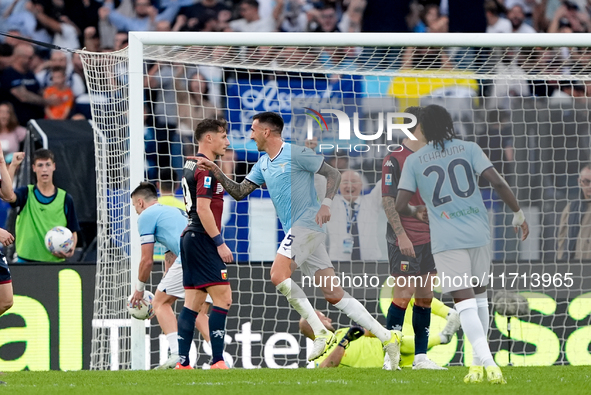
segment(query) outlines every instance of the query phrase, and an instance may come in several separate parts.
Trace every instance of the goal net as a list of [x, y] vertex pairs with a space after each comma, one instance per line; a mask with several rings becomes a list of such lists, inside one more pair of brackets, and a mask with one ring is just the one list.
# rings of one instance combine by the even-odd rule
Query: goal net
[[[98, 221], [98, 251], [91, 363], [91, 369], [151, 369], [167, 358], [167, 342], [156, 321], [138, 321], [129, 317], [125, 304], [138, 274], [139, 236], [129, 193], [144, 179], [157, 184], [161, 194], [183, 199], [179, 189], [183, 160], [196, 152], [193, 132], [198, 122], [206, 117], [227, 119], [231, 148], [220, 162], [224, 171], [240, 183], [259, 157], [255, 143], [249, 139], [253, 114], [265, 111], [279, 112], [285, 121], [284, 140], [300, 145], [308, 145], [343, 173], [338, 209], [333, 207], [334, 229], [328, 228], [328, 250], [346, 290], [359, 300], [384, 324], [393, 289], [387, 284], [386, 218], [381, 206], [382, 161], [406, 136], [399, 126], [405, 123], [401, 114], [409, 107], [442, 104], [452, 115], [457, 136], [478, 143], [515, 192], [531, 227], [528, 240], [519, 242], [511, 225], [512, 214], [486, 182], [479, 183], [490, 220], [493, 260], [489, 300], [505, 291], [522, 294], [529, 306], [514, 314], [501, 303], [491, 304], [490, 346], [499, 365], [591, 364], [589, 333], [591, 258], [587, 211], [591, 171], [582, 170], [589, 160], [590, 51], [576, 35], [566, 35], [362, 34], [243, 34], [159, 33], [130, 33], [130, 48], [114, 53], [81, 52], [91, 100], [96, 145]], [[227, 318], [226, 356], [236, 367], [304, 367], [311, 342], [299, 333], [298, 316], [270, 282], [269, 268], [284, 234], [266, 189], [262, 188], [239, 203], [225, 195], [222, 233], [237, 262], [227, 267], [233, 290], [233, 304]], [[471, 348], [461, 332], [448, 344], [435, 347], [428, 354], [438, 364], [471, 364]], [[359, 220], [360, 255], [355, 257], [342, 238], [350, 231], [349, 202], [358, 196], [368, 208]], [[313, 284], [302, 284], [314, 306], [332, 319], [335, 327], [352, 325], [349, 319], [327, 304]], [[210, 349], [196, 331], [191, 364], [208, 368]], [[162, 273], [162, 265], [156, 265], [148, 289], [154, 292]], [[433, 314], [431, 334], [437, 334], [445, 324], [445, 318]], [[343, 118], [349, 122], [348, 135], [342, 127]], [[452, 300], [436, 294], [449, 307]], [[302, 285], [300, 273], [293, 278]]]

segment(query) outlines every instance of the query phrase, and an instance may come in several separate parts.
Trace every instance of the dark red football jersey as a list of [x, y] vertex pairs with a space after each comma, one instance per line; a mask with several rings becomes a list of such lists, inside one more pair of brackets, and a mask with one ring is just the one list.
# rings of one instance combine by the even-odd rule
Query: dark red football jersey
[[[183, 184], [183, 193], [189, 219], [187, 229], [204, 233], [206, 232], [201, 222], [197, 208], [197, 198], [206, 198], [211, 199], [211, 203], [210, 207], [215, 219], [218, 230], [221, 232], [221, 220], [223, 209], [223, 200], [224, 190], [222, 185], [217, 180], [210, 171], [203, 170], [199, 170], [197, 166], [197, 161], [193, 160], [187, 160], [184, 164], [182, 186]], [[206, 157], [202, 154], [197, 154], [197, 156]]]
[[[406, 158], [414, 152], [402, 144], [402, 149], [397, 152], [391, 152], [384, 158], [382, 168], [382, 196], [390, 196], [396, 198], [402, 169]], [[401, 222], [409, 238], [414, 245], [421, 245], [430, 242], [429, 225], [413, 217], [400, 216]], [[388, 242], [398, 245], [398, 241], [393, 229], [388, 222], [386, 238]], [[413, 206], [424, 205], [424, 202], [417, 191], [410, 200], [409, 204]]]

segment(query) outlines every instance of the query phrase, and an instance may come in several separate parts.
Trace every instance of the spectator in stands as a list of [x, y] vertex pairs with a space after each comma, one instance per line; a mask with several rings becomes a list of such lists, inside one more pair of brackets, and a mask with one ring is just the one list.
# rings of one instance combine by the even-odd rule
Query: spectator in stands
[[55, 97], [59, 99], [59, 104], [53, 105], [49, 105], [45, 107], [45, 114], [47, 119], [60, 120], [67, 119], [74, 104], [74, 95], [71, 88], [66, 85], [66, 73], [65, 68], [56, 67], [51, 70], [51, 85], [46, 88], [43, 95], [44, 98]]
[[434, 33], [443, 33], [448, 31], [448, 25], [449, 21], [447, 17], [442, 16], [440, 13], [439, 6], [436, 4], [427, 4], [420, 13], [420, 20], [418, 24], [414, 27], [414, 32], [421, 33], [427, 32]]
[[589, 32], [590, 22], [588, 15], [580, 11], [577, 2], [566, 0], [557, 10], [548, 28], [548, 33], [566, 32], [560, 30], [566, 27], [570, 28], [572, 32], [582, 33], [583, 32]]
[[339, 22], [335, 6], [331, 4], [325, 3], [319, 11], [318, 13], [317, 26], [313, 31], [316, 32], [339, 32], [341, 31], [338, 26], [338, 22]]
[[31, 61], [34, 55], [34, 51], [32, 45], [25, 43], [20, 43], [14, 48], [13, 60], [10, 67], [3, 72], [0, 81], [0, 97], [7, 98], [7, 101], [13, 104], [19, 123], [24, 126], [31, 119], [35, 119], [44, 118], [44, 106], [58, 104], [59, 100], [55, 98], [44, 99], [41, 95], [39, 84], [34, 75], [30, 67]]
[[156, 186], [159, 191], [160, 195], [158, 199], [158, 203], [169, 206], [176, 207], [185, 212], [186, 207], [183, 200], [175, 196], [175, 192], [178, 187], [177, 177], [176, 173], [169, 168], [161, 168], [159, 174], [159, 181], [157, 181]]
[[586, 164], [580, 172], [578, 181], [581, 190], [579, 198], [568, 203], [562, 212], [558, 231], [557, 248], [557, 258], [562, 259], [591, 260], [591, 166]]
[[105, 0], [104, 6], [99, 9], [99, 15], [100, 19], [109, 21], [117, 30], [126, 32], [131, 31], [150, 31], [155, 30], [156, 21], [166, 20], [172, 24], [180, 8], [177, 1], [171, 1], [167, 7], [160, 14], [156, 8], [152, 6], [150, 0], [135, 0], [134, 5], [135, 16], [130, 17], [126, 16], [114, 9], [113, 0]]
[[550, 106], [553, 107], [569, 106], [572, 107], [574, 102], [578, 98], [583, 98], [585, 95], [585, 85], [584, 85], [577, 81], [559, 81], [559, 89], [555, 89], [552, 94], [549, 101]]
[[503, 6], [499, 4], [497, 0], [487, 0], [485, 3], [485, 13], [487, 21], [487, 26], [486, 33], [512, 33], [513, 29], [511, 22], [507, 19], [499, 15], [506, 12]]
[[3, 152], [5, 156], [11, 153], [19, 151], [22, 143], [26, 136], [26, 129], [22, 126], [19, 125], [14, 109], [13, 104], [6, 102], [0, 103], [0, 141], [2, 146]]
[[284, 8], [278, 21], [279, 30], [283, 32], [304, 32], [307, 30], [308, 20], [308, 14], [306, 10], [307, 3], [302, 0], [288, 0], [284, 2]]
[[60, 16], [53, 7], [53, 3], [35, 2], [37, 3], [29, 2], [26, 7], [35, 17], [37, 24], [37, 28], [44, 28], [52, 39], [46, 42], [51, 42], [55, 45], [66, 48], [73, 49], [80, 49], [80, 44], [78, 38], [80, 32], [76, 25], [66, 16]]
[[379, 243], [380, 239], [384, 239], [383, 232], [379, 233], [378, 226], [378, 216], [384, 216], [381, 202], [382, 198], [381, 188], [378, 184], [368, 195], [361, 195], [363, 184], [360, 173], [348, 170], [342, 173], [342, 177], [339, 192], [334, 198], [331, 213], [331, 220], [327, 225], [329, 244], [329, 255], [332, 260], [347, 261], [354, 260], [378, 260], [382, 258], [382, 254]]
[[272, 16], [265, 18], [261, 18], [259, 14], [259, 4], [257, 0], [242, 0], [239, 4], [239, 11], [241, 19], [236, 20], [229, 22], [229, 30], [237, 32], [272, 32], [277, 31], [277, 20], [278, 20], [283, 8], [283, 2], [279, 1], [275, 8]]
[[175, 26], [173, 30], [178, 31], [201, 31], [200, 26], [204, 27], [207, 21], [213, 21], [225, 24], [232, 18], [232, 12], [224, 3], [219, 0], [202, 0], [202, 1], [180, 9], [179, 14], [176, 19]]
[[[11, 206], [20, 210], [16, 222], [16, 250], [18, 257], [18, 262], [61, 262], [73, 256], [74, 248], [68, 254], [58, 253], [50, 253], [45, 246], [44, 237], [49, 230], [56, 226], [66, 226], [73, 234], [75, 246], [77, 242], [77, 233], [80, 229], [74, 206], [72, 196], [62, 189], [56, 187], [53, 183], [53, 174], [56, 168], [53, 153], [46, 149], [38, 149], [34, 155], [32, 169], [36, 176], [36, 184], [18, 188], [15, 192], [15, 197], [10, 201]], [[16, 173], [16, 169], [25, 157], [15, 155], [10, 165], [9, 172], [12, 176]]]
[[509, 9], [507, 16], [512, 25], [512, 33], [536, 33], [536, 30], [531, 26], [525, 23], [525, 15], [522, 6], [518, 5], [514, 5], [513, 7]]
[[[35, 71], [35, 75], [39, 83], [41, 89], [44, 89], [51, 85], [52, 81], [51, 77], [53, 69], [58, 68], [64, 69], [66, 74], [65, 85], [71, 88], [75, 98], [86, 92], [86, 87], [83, 78], [78, 74], [74, 72], [72, 63], [70, 62], [66, 53], [58, 50], [53, 50], [50, 55], [50, 59], [42, 64]], [[79, 54], [76, 54], [79, 60]]]

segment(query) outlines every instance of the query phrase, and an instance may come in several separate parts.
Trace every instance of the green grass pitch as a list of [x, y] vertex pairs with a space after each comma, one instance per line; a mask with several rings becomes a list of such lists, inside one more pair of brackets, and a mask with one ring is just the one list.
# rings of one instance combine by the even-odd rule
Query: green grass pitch
[[137, 371], [23, 372], [5, 373], [0, 378], [8, 384], [0, 386], [0, 394], [105, 394], [109, 395], [122, 394], [128, 395], [137, 394], [154, 395], [158, 394], [175, 395], [179, 394], [208, 395], [218, 394], [231, 395], [254, 394], [258, 395], [301, 394], [341, 395], [350, 394], [399, 394], [403, 395], [426, 394], [430, 395], [441, 394], [465, 395], [497, 394], [534, 395], [584, 394], [591, 392], [591, 371], [589, 367], [554, 366], [550, 367], [506, 367], [502, 369], [509, 384], [503, 385], [492, 385], [486, 382], [479, 384], [464, 384], [462, 380], [468, 368], [453, 367], [446, 371], [415, 371], [408, 369], [394, 373], [377, 369], [355, 369], [343, 368], [318, 370], [312, 369], [281, 370], [263, 369], [250, 370], [238, 369], [227, 371]]

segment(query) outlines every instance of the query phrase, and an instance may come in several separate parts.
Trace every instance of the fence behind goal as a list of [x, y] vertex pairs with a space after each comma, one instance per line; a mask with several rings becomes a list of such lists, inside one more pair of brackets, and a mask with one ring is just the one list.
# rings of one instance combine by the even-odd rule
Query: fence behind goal
[[[576, 234], [568, 231], [576, 216], [583, 217], [587, 206], [582, 200], [579, 172], [589, 160], [589, 49], [583, 45], [583, 35], [535, 35], [362, 34], [179, 34], [130, 33], [130, 48], [116, 53], [81, 53], [91, 97], [97, 160], [99, 222], [97, 275], [91, 365], [93, 369], [151, 368], [167, 358], [167, 343], [156, 322], [137, 322], [129, 317], [125, 305], [137, 272], [139, 245], [135, 213], [131, 208], [129, 193], [144, 178], [178, 194], [183, 160], [196, 152], [192, 133], [199, 120], [209, 117], [228, 119], [231, 150], [221, 159], [222, 169], [240, 183], [260, 155], [250, 137], [251, 116], [262, 111], [280, 112], [286, 123], [283, 135], [286, 140], [303, 146], [312, 134], [318, 152], [341, 171], [353, 170], [360, 176], [363, 197], [380, 206], [382, 161], [387, 152], [406, 137], [399, 129], [387, 132], [388, 113], [401, 113], [409, 106], [440, 104], [451, 112], [458, 137], [478, 143], [514, 190], [530, 224], [531, 235], [525, 243], [518, 242], [511, 225], [512, 215], [486, 183], [480, 185], [490, 219], [494, 260], [491, 297], [501, 289], [520, 291], [529, 299], [530, 314], [511, 320], [511, 341], [507, 331], [508, 318], [493, 314], [489, 344], [500, 365], [512, 360], [515, 365], [589, 364], [589, 289], [591, 246], [577, 245]], [[239, 203], [226, 195], [223, 236], [238, 261], [228, 267], [235, 298], [227, 322], [226, 351], [236, 367], [305, 367], [307, 343], [298, 330], [298, 316], [270, 283], [269, 266], [284, 235], [266, 190], [262, 189]], [[367, 258], [353, 262], [338, 255], [338, 242], [328, 243], [337, 271], [354, 277], [352, 281], [375, 277], [374, 283], [352, 283], [348, 290], [384, 322], [392, 288], [382, 286], [389, 273], [385, 241], [385, 214], [380, 210], [373, 220], [378, 247]], [[450, 344], [433, 348], [429, 357], [441, 364], [470, 364], [471, 354], [467, 341], [455, 338]], [[313, 304], [340, 325], [351, 325], [347, 318], [328, 306], [319, 293], [307, 287]], [[192, 362], [207, 368], [209, 347], [196, 336]], [[337, 117], [326, 109], [341, 111], [351, 119], [350, 140], [340, 139]], [[446, 324], [442, 317], [433, 317], [431, 333], [436, 333]], [[152, 291], [163, 273], [155, 271], [152, 278]], [[576, 213], [562, 215], [566, 206]], [[313, 119], [318, 112], [326, 123]]]

